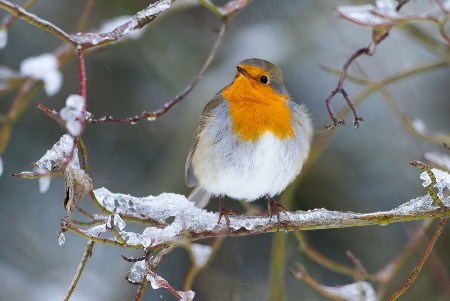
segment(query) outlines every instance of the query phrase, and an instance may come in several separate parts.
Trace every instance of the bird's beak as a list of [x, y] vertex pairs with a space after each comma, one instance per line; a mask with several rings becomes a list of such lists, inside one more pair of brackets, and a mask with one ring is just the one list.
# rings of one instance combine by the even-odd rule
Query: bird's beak
[[249, 77], [248, 73], [243, 68], [239, 66], [236, 66], [238, 73], [244, 75], [245, 77]]

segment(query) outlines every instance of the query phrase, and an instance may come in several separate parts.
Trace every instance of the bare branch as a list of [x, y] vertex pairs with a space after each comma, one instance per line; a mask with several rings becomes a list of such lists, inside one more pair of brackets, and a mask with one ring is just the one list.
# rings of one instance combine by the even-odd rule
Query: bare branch
[[221, 27], [216, 40], [205, 62], [202, 67], [193, 80], [181, 93], [177, 95], [171, 100], [167, 102], [160, 108], [155, 111], [151, 112], [147, 112], [145, 111], [140, 115], [135, 116], [124, 119], [116, 119], [109, 115], [105, 114], [100, 119], [95, 119], [94, 116], [90, 116], [86, 122], [93, 123], [120, 123], [133, 124], [142, 120], [153, 120], [163, 115], [168, 112], [171, 108], [181, 101], [193, 90], [200, 80], [210, 65], [212, 61], [215, 56], [224, 35], [227, 27], [227, 22], [224, 18]]
[[416, 279], [426, 261], [439, 237], [443, 230], [447, 220], [446, 218], [441, 218], [438, 226], [424, 253], [414, 268], [411, 275], [406, 281], [402, 287], [394, 293], [391, 297], [386, 300], [388, 301], [393, 301], [399, 298], [413, 283]]

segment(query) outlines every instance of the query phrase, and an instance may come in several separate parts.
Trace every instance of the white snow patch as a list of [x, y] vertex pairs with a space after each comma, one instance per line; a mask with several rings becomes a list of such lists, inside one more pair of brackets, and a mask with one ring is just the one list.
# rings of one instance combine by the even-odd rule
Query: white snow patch
[[[124, 24], [132, 20], [132, 16], [126, 15], [122, 16], [121, 16], [105, 21], [100, 28], [99, 27], [98, 33], [107, 33], [112, 31]], [[144, 29], [139, 29], [141, 30], [135, 30], [129, 33], [124, 37], [126, 38], [135, 39], [139, 39], [142, 35], [144, 33]]]
[[49, 188], [51, 183], [51, 179], [50, 175], [46, 174], [45, 174], [40, 177], [39, 178], [39, 192], [41, 193], [45, 193], [47, 192]]
[[212, 247], [208, 245], [204, 245], [196, 243], [193, 243], [191, 246], [192, 256], [193, 254], [194, 263], [196, 267], [201, 268], [206, 264], [209, 259], [211, 254], [212, 254]]
[[76, 137], [80, 136], [84, 128], [85, 122], [85, 99], [81, 95], [73, 94], [68, 97], [66, 101], [66, 106], [60, 110], [59, 114], [61, 119], [65, 122], [65, 126], [67, 131], [71, 136]]
[[114, 221], [114, 226], [117, 226], [119, 230], [123, 230], [124, 229], [126, 225], [125, 221], [121, 218], [119, 214], [115, 213], [113, 216], [113, 219], [111, 215], [108, 217], [106, 224], [108, 228], [112, 228], [113, 225], [111, 224], [112, 218]]
[[333, 287], [325, 286], [321, 285], [322, 289], [336, 296], [344, 299], [348, 301], [377, 301], [377, 295], [374, 288], [370, 283], [363, 281], [364, 282], [359, 282], [346, 285]]
[[145, 262], [146, 261], [143, 260], [135, 262], [129, 272], [128, 277], [128, 281], [135, 284], [139, 284], [143, 281], [145, 273], [146, 267]]
[[190, 290], [186, 292], [180, 291], [178, 291], [178, 293], [181, 297], [180, 301], [190, 301], [194, 300], [195, 294], [196, 293], [191, 290]]
[[62, 84], [62, 74], [59, 70], [59, 62], [55, 55], [50, 53], [46, 53], [39, 56], [33, 57], [28, 58], [21, 62], [20, 67], [20, 71], [22, 75], [29, 76], [44, 82], [44, 87], [45, 91], [48, 96], [52, 96], [59, 92]]
[[[450, 189], [450, 174], [446, 172], [439, 169], [433, 168], [431, 170], [434, 175], [436, 179], [436, 184], [433, 186], [439, 190], [439, 191], [437, 195], [442, 200], [444, 197], [444, 190], [445, 188]], [[420, 176], [420, 179], [424, 180], [423, 184], [421, 184], [425, 187], [426, 187], [431, 184], [431, 180], [427, 172], [423, 172]]]
[[2, 49], [6, 48], [8, 40], [8, 32], [6, 28], [2, 27], [1, 29], [0, 27], [0, 49]]
[[58, 242], [59, 246], [60, 246], [64, 245], [65, 241], [65, 236], [63, 232], [60, 232], [58, 236]]
[[102, 233], [106, 232], [108, 230], [106, 224], [100, 224], [102, 225], [97, 225], [87, 229], [81, 230], [80, 231], [87, 235], [97, 237]]
[[[59, 141], [54, 144], [51, 149], [47, 151], [43, 157], [36, 162], [37, 166], [47, 171], [50, 171], [56, 168], [60, 168], [61, 163], [64, 163], [69, 157], [74, 147], [74, 139], [70, 135], [66, 134], [61, 137]], [[78, 158], [78, 150], [79, 149], [75, 148], [72, 160], [70, 161], [69, 166], [74, 169], [80, 169], [80, 166]]]

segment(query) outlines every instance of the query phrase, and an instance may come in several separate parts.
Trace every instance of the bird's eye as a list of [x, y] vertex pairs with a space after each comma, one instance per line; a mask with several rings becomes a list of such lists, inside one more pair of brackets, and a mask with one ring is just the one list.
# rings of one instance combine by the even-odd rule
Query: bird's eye
[[264, 76], [264, 75], [259, 78], [261, 79], [259, 79], [262, 84], [267, 84], [269, 82], [269, 78], [268, 80], [267, 76]]

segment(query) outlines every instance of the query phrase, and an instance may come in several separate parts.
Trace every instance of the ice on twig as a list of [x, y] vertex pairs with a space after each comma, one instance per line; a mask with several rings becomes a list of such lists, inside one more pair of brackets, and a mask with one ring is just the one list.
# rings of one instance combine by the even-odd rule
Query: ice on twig
[[66, 106], [60, 110], [59, 114], [61, 119], [65, 122], [65, 126], [67, 131], [71, 136], [76, 137], [80, 136], [84, 128], [85, 124], [85, 99], [81, 95], [73, 94], [68, 97], [66, 101]]
[[91, 236], [96, 237], [100, 236], [100, 234], [105, 232], [108, 230], [106, 224], [102, 224], [87, 228], [89, 229], [79, 230], [82, 232], [87, 235]]
[[321, 285], [321, 288], [325, 291], [335, 296], [343, 299], [349, 301], [377, 301], [377, 295], [372, 285], [368, 282], [363, 281], [346, 285], [333, 287]]
[[61, 231], [58, 235], [58, 242], [59, 246], [60, 246], [64, 245], [65, 241], [65, 236], [63, 232]]
[[191, 250], [193, 257], [194, 263], [196, 267], [201, 268], [207, 263], [212, 253], [212, 247], [208, 245], [204, 245], [196, 243], [191, 244]]
[[127, 280], [134, 284], [140, 284], [144, 279], [144, 277], [146, 270], [145, 260], [141, 260], [134, 263], [129, 272], [127, 275]]
[[48, 190], [50, 186], [51, 182], [51, 178], [49, 174], [45, 171], [40, 168], [39, 168], [35, 170], [35, 173], [43, 175], [39, 177], [39, 192], [42, 193], [46, 193]]
[[[72, 151], [75, 146], [73, 137], [67, 134], [66, 134], [61, 137], [59, 141], [54, 144], [51, 149], [47, 151], [43, 157], [36, 162], [37, 166], [45, 170], [49, 171], [60, 168], [62, 163], [66, 162], [69, 158]], [[69, 164], [70, 168], [80, 169], [80, 166], [78, 158], [78, 151], [75, 147], [74, 152], [72, 159]]]
[[27, 58], [20, 65], [20, 70], [21, 74], [35, 78], [44, 82], [44, 90], [48, 96], [52, 96], [59, 92], [62, 84], [62, 75], [58, 68], [59, 68], [59, 62], [55, 55], [50, 53], [46, 53], [39, 56]]
[[6, 28], [5, 27], [1, 27], [0, 30], [0, 49], [2, 49], [6, 48], [8, 40], [8, 32]]
[[[105, 21], [102, 25], [98, 30], [99, 33], [105, 33], [110, 32], [114, 30], [120, 26], [126, 23], [131, 20], [132, 16], [131, 16], [123, 15], [125, 16], [121, 16]], [[132, 31], [127, 35], [123, 38], [138, 39], [142, 36], [143, 32], [144, 34], [144, 30], [143, 28], [141, 29]]]
[[190, 290], [186, 292], [180, 291], [178, 291], [178, 295], [179, 294], [181, 298], [180, 301], [190, 301], [194, 300], [195, 294], [196, 293], [191, 290]]
[[[125, 221], [121, 218], [119, 214], [115, 213], [113, 216], [109, 216], [109, 218], [107, 219], [106, 226], [107, 224], [108, 228], [112, 228], [113, 226], [117, 226], [120, 231], [124, 229], [126, 225]], [[113, 219], [114, 221], [114, 225], [111, 224], [111, 220]]]
[[[444, 197], [444, 193], [443, 193], [445, 188], [450, 189], [450, 174], [442, 170], [433, 168], [431, 170], [434, 175], [436, 179], [436, 184], [433, 186], [439, 190], [439, 191], [437, 195], [442, 200]], [[420, 179], [424, 180], [423, 184], [421, 184], [425, 187], [429, 186], [432, 182], [427, 172], [423, 172], [420, 176]]]
[[0, 177], [3, 173], [3, 168], [4, 170], [3, 161], [0, 155]]

